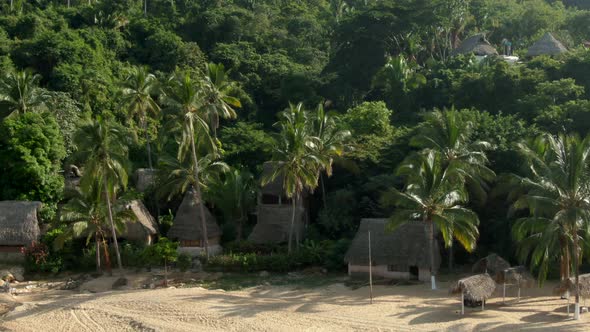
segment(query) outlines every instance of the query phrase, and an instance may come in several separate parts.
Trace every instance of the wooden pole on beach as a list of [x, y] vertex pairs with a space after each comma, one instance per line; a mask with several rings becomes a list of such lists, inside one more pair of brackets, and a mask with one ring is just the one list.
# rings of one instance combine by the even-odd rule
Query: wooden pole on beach
[[464, 315], [464, 293], [462, 290], [461, 295], [461, 315]]
[[504, 281], [503, 286], [503, 303], [505, 304], [506, 287], [506, 283]]
[[371, 245], [371, 234], [369, 229], [368, 233], [368, 237], [369, 253], [369, 274], [370, 294], [370, 302], [372, 305], [373, 301], [373, 297], [372, 280], [372, 264]]

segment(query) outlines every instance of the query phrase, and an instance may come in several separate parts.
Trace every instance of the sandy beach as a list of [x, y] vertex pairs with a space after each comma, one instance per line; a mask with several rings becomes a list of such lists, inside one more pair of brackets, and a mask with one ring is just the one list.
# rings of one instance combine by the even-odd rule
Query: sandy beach
[[[448, 296], [448, 283], [441, 283], [438, 291], [430, 291], [427, 285], [397, 286], [374, 286], [374, 304], [369, 304], [367, 287], [352, 290], [340, 283], [317, 289], [295, 289], [291, 287], [261, 286], [239, 291], [207, 290], [199, 287], [191, 288], [111, 291], [99, 293], [76, 293], [69, 291], [51, 291], [19, 296], [15, 298], [19, 305], [2, 317], [1, 330], [16, 331], [271, 331], [511, 331], [515, 330], [532, 331], [589, 331], [590, 314], [583, 314], [580, 321], [575, 322], [566, 315], [566, 301], [551, 295], [552, 283], [541, 289], [524, 290], [520, 303], [510, 297], [504, 305], [500, 293], [487, 303], [485, 312], [478, 308], [468, 308], [464, 317], [459, 314], [460, 304], [458, 298]], [[515, 290], [509, 290], [509, 294], [515, 295]]]

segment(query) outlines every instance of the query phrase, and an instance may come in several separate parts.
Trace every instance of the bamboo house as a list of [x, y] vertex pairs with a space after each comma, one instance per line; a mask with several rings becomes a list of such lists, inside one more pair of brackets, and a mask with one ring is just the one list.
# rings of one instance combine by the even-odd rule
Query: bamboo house
[[40, 202], [20, 201], [0, 201], [0, 261], [18, 261], [24, 258], [21, 250], [29, 246], [40, 238], [40, 230], [38, 220], [38, 213], [42, 205]]
[[474, 304], [477, 303], [481, 303], [482, 310], [484, 310], [485, 303], [493, 294], [496, 288], [496, 284], [489, 274], [485, 273], [472, 276], [458, 280], [450, 289], [450, 294], [461, 294], [461, 314], [464, 314], [464, 307], [466, 302]]
[[[368, 232], [371, 231], [371, 252], [372, 272], [373, 276], [391, 279], [430, 281], [430, 258], [428, 236], [425, 225], [419, 222], [409, 222], [399, 227], [393, 232], [386, 231], [387, 219], [362, 219], [357, 233], [350, 247], [345, 256], [345, 261], [348, 265], [348, 272], [350, 276], [369, 274], [369, 247]], [[435, 240], [435, 266], [437, 271], [441, 261], [438, 243]]]
[[552, 33], [547, 32], [536, 42], [531, 46], [529, 48], [527, 52], [527, 57], [533, 57], [542, 55], [555, 56], [567, 52], [567, 48], [551, 34]]
[[463, 54], [467, 55], [472, 54], [479, 58], [490, 56], [497, 56], [498, 54], [497, 50], [492, 46], [486, 38], [484, 34], [477, 34], [464, 40], [452, 53], [453, 56]]

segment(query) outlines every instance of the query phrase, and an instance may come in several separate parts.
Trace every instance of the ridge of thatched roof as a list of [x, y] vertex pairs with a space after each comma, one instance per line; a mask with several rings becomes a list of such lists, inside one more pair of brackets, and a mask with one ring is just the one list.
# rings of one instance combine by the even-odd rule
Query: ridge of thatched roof
[[491, 297], [495, 291], [496, 285], [495, 281], [486, 273], [472, 276], [458, 280], [455, 284], [451, 286], [450, 293], [453, 294], [457, 294], [464, 293], [465, 298], [472, 301], [483, 301]]
[[560, 54], [567, 52], [567, 48], [559, 41], [549, 32], [546, 32], [540, 39], [530, 46], [527, 52], [527, 56], [532, 57], [542, 55], [547, 55], [552, 56]]
[[[586, 274], [579, 274], [579, 281], [580, 295], [585, 298], [590, 296], [590, 273]], [[575, 277], [571, 277], [563, 281], [559, 288], [559, 289], [562, 294], [569, 290], [571, 295], [576, 296], [576, 290]]]
[[[291, 223], [293, 210], [291, 205], [260, 205], [257, 209], [257, 222], [254, 228], [248, 238], [250, 242], [263, 244], [270, 243], [280, 243], [287, 242]], [[295, 235], [298, 231], [300, 235], [303, 230], [303, 221], [305, 210], [302, 206], [297, 206], [296, 210], [294, 230]]]
[[488, 42], [483, 33], [481, 33], [472, 36], [466, 39], [454, 50], [453, 49], [452, 55], [467, 54], [473, 54], [479, 56], [498, 55], [497, 50]]
[[[424, 224], [417, 222], [409, 222], [400, 226], [392, 232], [386, 231], [387, 219], [362, 219], [358, 230], [352, 243], [345, 256], [345, 262], [355, 265], [368, 265], [368, 231], [371, 230], [371, 242], [372, 260], [375, 265], [416, 266], [422, 268], [430, 268], [430, 258], [427, 231]], [[437, 270], [440, 265], [440, 255], [438, 246], [435, 242], [435, 263]]]
[[20, 201], [0, 201], [0, 245], [29, 245], [33, 242], [38, 240], [40, 233], [37, 214], [42, 205], [42, 202]]
[[[176, 213], [173, 224], [168, 233], [168, 238], [181, 240], [192, 241], [202, 240], [202, 231], [199, 205], [203, 202], [194, 194], [192, 190], [190, 190], [185, 193], [183, 200]], [[222, 232], [217, 223], [215, 218], [206, 206], [203, 205], [205, 214], [207, 230], [209, 238], [220, 236]]]
[[145, 206], [140, 200], [132, 200], [126, 207], [131, 210], [135, 216], [135, 220], [124, 223], [126, 228], [124, 232], [121, 236], [127, 239], [136, 240], [145, 240], [148, 236], [158, 234], [158, 226], [156, 221]]
[[488, 273], [493, 276], [497, 278], [500, 273], [506, 269], [510, 268], [510, 264], [504, 259], [498, 255], [493, 253], [479, 260], [473, 265], [472, 269], [472, 273]]
[[135, 171], [133, 178], [134, 178], [135, 187], [139, 192], [143, 192], [155, 184], [157, 175], [157, 170], [155, 169], [144, 168], [140, 168]]
[[516, 266], [504, 270], [497, 274], [496, 283], [502, 283], [513, 284], [517, 285], [521, 288], [530, 288], [534, 286], [535, 282], [535, 278], [533, 277], [525, 266]]

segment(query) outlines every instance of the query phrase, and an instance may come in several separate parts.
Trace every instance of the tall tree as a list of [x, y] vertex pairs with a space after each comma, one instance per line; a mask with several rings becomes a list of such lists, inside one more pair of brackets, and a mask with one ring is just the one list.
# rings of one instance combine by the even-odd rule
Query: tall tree
[[241, 107], [240, 101], [236, 98], [231, 96], [232, 91], [235, 87], [233, 83], [229, 81], [228, 74], [223, 64], [208, 63], [202, 86], [202, 96], [203, 110], [208, 118], [210, 127], [213, 131], [213, 136], [217, 139], [217, 130], [220, 118], [235, 119], [237, 115], [233, 107]]
[[241, 242], [243, 234], [243, 225], [251, 208], [256, 204], [256, 193], [253, 175], [246, 170], [236, 169], [231, 169], [210, 184], [209, 189], [206, 194], [215, 205], [223, 214], [225, 222], [236, 224], [237, 231], [236, 240]]
[[520, 219], [514, 225], [514, 233], [524, 253], [530, 255], [532, 264], [540, 266], [542, 275], [546, 275], [547, 263], [558, 254], [550, 251], [559, 246], [562, 259], [567, 259], [572, 255], [575, 278], [576, 295], [575, 312], [575, 319], [579, 319], [579, 271], [580, 259], [584, 250], [583, 245], [588, 238], [590, 226], [590, 135], [583, 139], [575, 135], [568, 136], [563, 134], [558, 136], [546, 135], [538, 138], [531, 144], [519, 144], [519, 150], [529, 163], [530, 167], [529, 175], [522, 177], [516, 176], [518, 188], [523, 193], [514, 204], [514, 210], [527, 209], [530, 215]]
[[[206, 146], [212, 153], [216, 154], [216, 147], [210, 134], [209, 127], [206, 118], [206, 114], [203, 108], [203, 82], [196, 80], [192, 77], [190, 72], [177, 72], [169, 78], [165, 87], [165, 102], [170, 109], [175, 113], [172, 117], [172, 124], [177, 126], [180, 130], [181, 134], [177, 157], [178, 160], [183, 160], [185, 155], [190, 152], [192, 159], [192, 174], [193, 178], [192, 182], [197, 196], [201, 200], [203, 199], [200, 179], [199, 174], [200, 172], [196, 141], [198, 138], [200, 146]], [[208, 236], [205, 213], [203, 204], [199, 204], [199, 208], [201, 224], [203, 232], [203, 243], [205, 250], [206, 256], [209, 257]]]
[[123, 97], [123, 102], [130, 117], [137, 118], [140, 125], [145, 135], [149, 167], [151, 170], [153, 168], [152, 157], [148, 127], [148, 113], [155, 114], [159, 113], [160, 108], [152, 96], [155, 95], [158, 83], [156, 78], [153, 74], [149, 73], [149, 69], [145, 66], [132, 68], [128, 75], [122, 83], [121, 90]]
[[317, 110], [310, 122], [312, 127], [310, 133], [317, 138], [316, 143], [316, 153], [322, 157], [323, 162], [320, 166], [320, 178], [323, 202], [324, 208], [326, 205], [326, 198], [325, 185], [323, 177], [324, 171], [329, 178], [332, 174], [332, 167], [335, 159], [342, 157], [345, 151], [351, 148], [349, 140], [351, 135], [350, 131], [344, 129], [336, 123], [335, 115], [325, 111], [322, 102], [317, 106]]
[[122, 264], [120, 255], [112, 206], [118, 190], [126, 188], [128, 180], [127, 166], [128, 158], [127, 133], [121, 126], [98, 117], [97, 119], [82, 125], [74, 137], [78, 148], [78, 157], [86, 162], [83, 175], [80, 182], [82, 191], [89, 193], [95, 191], [99, 193], [99, 197], [106, 202], [108, 218], [111, 230], [117, 258], [118, 267], [122, 272]]
[[45, 106], [45, 102], [48, 96], [46, 91], [38, 86], [41, 76], [29, 70], [19, 71], [14, 71], [10, 70], [0, 80], [0, 100], [7, 103], [10, 111], [10, 115], [27, 113], [26, 112], [40, 109]]
[[[491, 143], [484, 141], [474, 141], [472, 138], [474, 123], [470, 121], [463, 121], [459, 112], [452, 108], [441, 111], [435, 110], [425, 116], [426, 125], [419, 131], [417, 135], [411, 138], [410, 145], [423, 149], [431, 150], [440, 153], [443, 170], [449, 168], [461, 171], [461, 175], [472, 198], [477, 199], [480, 203], [484, 203], [487, 197], [488, 183], [495, 179], [495, 174], [488, 166], [488, 161], [485, 151], [491, 148]], [[449, 250], [449, 268], [452, 269], [453, 246], [452, 241]]]
[[[288, 250], [291, 254], [293, 247], [293, 235], [295, 228], [296, 213], [303, 191], [307, 189], [313, 191], [318, 185], [319, 170], [327, 161], [317, 154], [318, 139], [311, 134], [309, 127], [309, 117], [302, 104], [295, 105], [290, 104], [289, 108], [279, 114], [279, 120], [275, 125], [281, 131], [277, 136], [278, 145], [275, 151], [271, 162], [273, 167], [271, 174], [262, 180], [263, 185], [273, 181], [277, 178], [282, 179], [282, 185], [286, 195], [292, 200], [292, 216], [288, 238]], [[297, 245], [299, 241], [299, 231], [296, 235]]]
[[449, 246], [454, 238], [469, 252], [474, 251], [479, 233], [478, 228], [479, 220], [477, 214], [463, 206], [468, 202], [468, 197], [461, 175], [462, 171], [450, 167], [444, 168], [442, 155], [435, 151], [427, 151], [409, 156], [397, 170], [397, 174], [406, 178], [406, 183], [403, 191], [393, 188], [382, 197], [385, 204], [393, 204], [396, 208], [390, 219], [389, 227], [392, 230], [408, 222], [423, 222], [428, 229], [428, 239], [430, 255], [431, 288], [436, 290], [434, 248], [435, 244], [435, 226], [441, 232], [445, 245]]

